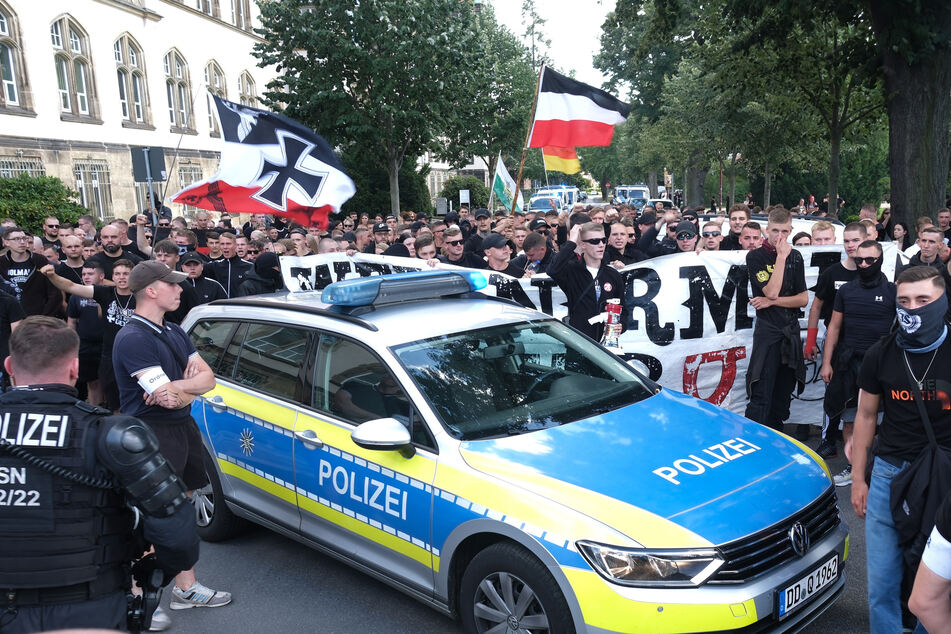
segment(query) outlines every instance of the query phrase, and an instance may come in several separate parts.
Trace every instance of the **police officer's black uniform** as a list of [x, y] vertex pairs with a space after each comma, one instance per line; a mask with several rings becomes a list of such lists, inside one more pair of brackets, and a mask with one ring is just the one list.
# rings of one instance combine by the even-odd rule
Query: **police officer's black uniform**
[[166, 583], [175, 573], [192, 567], [198, 558], [198, 540], [194, 524], [194, 512], [181, 485], [158, 450], [158, 442], [146, 425], [131, 417], [114, 415], [76, 399], [76, 391], [67, 385], [42, 385], [13, 388], [0, 396], [0, 522], [0, 633], [9, 634], [73, 627], [126, 629], [127, 593], [131, 581], [130, 562], [142, 555], [145, 543], [134, 535], [136, 522], [144, 529], [144, 539], [155, 545], [156, 557]]

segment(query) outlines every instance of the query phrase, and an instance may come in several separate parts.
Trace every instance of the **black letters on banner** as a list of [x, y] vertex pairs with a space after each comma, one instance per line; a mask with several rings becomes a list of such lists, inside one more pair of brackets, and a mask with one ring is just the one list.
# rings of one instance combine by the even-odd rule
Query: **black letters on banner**
[[752, 319], [747, 313], [746, 307], [749, 301], [747, 289], [748, 281], [746, 265], [731, 265], [725, 281], [722, 294], [718, 294], [704, 265], [680, 267], [679, 277], [688, 280], [689, 296], [682, 304], [689, 309], [689, 323], [687, 327], [680, 330], [680, 339], [703, 338], [703, 303], [705, 299], [718, 334], [724, 332], [731, 305], [735, 294], [737, 297], [735, 323], [736, 330], [752, 327]]
[[[638, 329], [638, 321], [633, 318], [634, 308], [642, 308], [646, 316], [646, 332], [650, 340], [657, 345], [668, 345], [673, 341], [675, 328], [673, 323], [668, 323], [660, 327], [657, 305], [652, 301], [661, 290], [661, 279], [655, 270], [648, 268], [631, 269], [626, 274], [625, 287], [626, 303], [629, 308], [629, 320], [628, 329], [634, 330]], [[640, 296], [635, 296], [633, 292], [633, 281], [638, 279], [643, 280], [647, 286], [647, 292]]]
[[313, 269], [304, 267], [290, 267], [290, 277], [296, 278], [300, 286], [300, 291], [314, 290], [311, 285], [310, 281]]
[[540, 304], [539, 309], [543, 312], [549, 315], [553, 315], [553, 297], [552, 289], [555, 284], [554, 280], [547, 278], [537, 278], [533, 277], [530, 283], [538, 289], [539, 302]]
[[315, 279], [315, 289], [320, 290], [325, 288], [335, 281], [331, 275], [329, 266], [326, 264], [316, 265], [314, 269]]

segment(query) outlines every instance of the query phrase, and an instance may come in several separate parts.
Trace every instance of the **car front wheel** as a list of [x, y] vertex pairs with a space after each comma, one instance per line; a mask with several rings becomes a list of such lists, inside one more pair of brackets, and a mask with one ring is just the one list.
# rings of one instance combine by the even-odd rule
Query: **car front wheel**
[[475, 556], [466, 569], [461, 582], [458, 606], [464, 628], [468, 634], [481, 634], [491, 631], [531, 633], [571, 634], [575, 632], [569, 608], [557, 583], [541, 562], [523, 548], [513, 543], [503, 542], [488, 547]]
[[246, 521], [232, 513], [225, 502], [217, 469], [210, 455], [206, 451], [205, 458], [205, 469], [209, 482], [203, 487], [194, 491], [192, 500], [195, 508], [197, 529], [200, 538], [210, 542], [223, 541], [239, 533], [246, 525]]

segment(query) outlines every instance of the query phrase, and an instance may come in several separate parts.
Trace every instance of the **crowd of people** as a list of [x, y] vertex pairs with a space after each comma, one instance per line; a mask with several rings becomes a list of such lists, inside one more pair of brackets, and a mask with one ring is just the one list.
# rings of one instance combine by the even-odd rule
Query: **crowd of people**
[[[892, 387], [908, 384], [904, 364], [923, 394], [939, 394], [944, 376], [947, 299], [951, 210], [916, 221], [917, 242], [910, 244], [908, 228], [868, 205], [840, 234], [846, 258], [822, 272], [815, 287], [805, 345], [800, 340], [799, 315], [809, 300], [804, 261], [796, 246], [836, 244], [836, 227], [825, 219], [812, 223], [810, 232], [791, 233], [794, 211], [778, 206], [765, 210], [766, 222], [750, 219], [760, 209], [739, 203], [720, 215], [651, 207], [575, 205], [568, 213], [499, 212], [465, 207], [434, 219], [408, 212], [399, 215], [343, 214], [324, 228], [298, 226], [281, 218], [253, 215], [243, 224], [228, 215], [199, 210], [192, 219], [174, 216], [160, 204], [144, 213], [97, 227], [89, 215], [70, 226], [51, 215], [36, 236], [8, 219], [0, 220], [0, 357], [7, 358], [10, 335], [28, 315], [63, 319], [79, 338], [77, 387], [82, 400], [156, 424], [162, 449], [189, 491], [206, 483], [195, 467], [201, 440], [192, 433], [186, 404], [214, 385], [214, 377], [177, 326], [194, 306], [219, 299], [274, 292], [284, 288], [279, 257], [331, 253], [387, 255], [421, 259], [420, 268], [456, 265], [522, 278], [546, 273], [565, 292], [569, 325], [598, 341], [606, 328], [597, 318], [611, 300], [620, 300], [626, 324], [625, 280], [619, 271], [630, 264], [670, 254], [728, 250], [745, 251], [751, 289], [750, 302], [757, 314], [747, 376], [747, 418], [782, 431], [788, 418], [791, 395], [804, 381], [804, 363], [822, 353], [821, 377], [827, 384], [818, 453], [825, 458], [838, 456], [840, 442], [857, 473], [864, 473], [880, 409], [884, 410], [869, 480], [852, 477], [852, 465], [834, 477], [836, 486], [853, 485], [852, 501], [857, 514], [868, 518], [870, 612], [874, 631], [889, 631], [902, 614], [901, 572], [895, 559], [901, 552], [887, 508], [887, 483], [913, 460], [928, 440], [915, 409]], [[188, 569], [178, 575], [175, 599], [180, 607], [226, 605], [230, 594], [206, 588]], [[882, 273], [883, 241], [895, 240], [910, 259], [891, 283]], [[951, 447], [951, 421], [938, 401], [927, 402], [941, 445]], [[142, 400], [142, 386], [150, 380], [159, 366], [162, 387]], [[511, 297], [527, 306], [532, 303], [516, 283]], [[810, 425], [797, 425], [790, 431], [805, 442]], [[170, 413], [182, 413], [177, 430], [170, 430]], [[820, 339], [819, 319], [826, 325]]]

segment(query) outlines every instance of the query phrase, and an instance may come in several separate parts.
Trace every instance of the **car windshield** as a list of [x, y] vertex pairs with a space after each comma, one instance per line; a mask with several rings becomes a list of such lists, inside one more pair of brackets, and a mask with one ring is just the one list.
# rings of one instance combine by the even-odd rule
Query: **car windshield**
[[530, 209], [543, 209], [545, 210], [554, 209], [558, 208], [554, 198], [545, 197], [543, 198], [537, 198], [532, 200], [530, 204]]
[[618, 409], [649, 397], [657, 388], [630, 367], [588, 339], [556, 320], [501, 325], [422, 340], [394, 347], [393, 351], [451, 435], [462, 440], [509, 436], [565, 424]]

